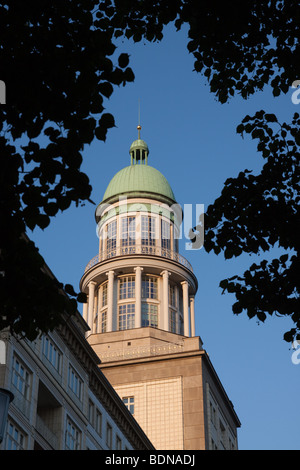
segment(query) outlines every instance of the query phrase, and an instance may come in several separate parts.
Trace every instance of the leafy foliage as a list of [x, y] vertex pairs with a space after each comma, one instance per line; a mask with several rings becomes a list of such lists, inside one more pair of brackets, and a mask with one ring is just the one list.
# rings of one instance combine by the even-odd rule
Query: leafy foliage
[[223, 290], [235, 294], [237, 301], [233, 306], [233, 312], [239, 314], [245, 309], [250, 318], [255, 317], [264, 322], [267, 315], [276, 314], [290, 316], [296, 326], [283, 336], [288, 342], [300, 337], [300, 305], [299, 292], [300, 288], [299, 233], [300, 167], [299, 169], [300, 125], [299, 113], [295, 113], [291, 124], [279, 124], [275, 115], [259, 111], [252, 117], [246, 116], [237, 128], [239, 134], [249, 134], [258, 141], [257, 149], [265, 160], [261, 173], [255, 176], [248, 169], [240, 173], [237, 178], [228, 178], [220, 197], [207, 210], [205, 221], [205, 250], [217, 253], [223, 252], [226, 259], [238, 256], [242, 253], [258, 254], [266, 251], [275, 246], [281, 247], [286, 253], [270, 262], [264, 260], [259, 264], [253, 263], [243, 275], [221, 281], [220, 286]]
[[[60, 321], [62, 310], [74, 313], [75, 305], [74, 299], [85, 300], [68, 287], [59, 285], [51, 276], [46, 282], [40, 258], [32, 244], [24, 241], [24, 233], [37, 227], [45, 229], [58, 212], [66, 210], [72, 203], [79, 204], [90, 200], [91, 188], [88, 177], [80, 170], [84, 146], [92, 142], [94, 138], [105, 141], [108, 130], [115, 125], [114, 117], [106, 111], [104, 106], [116, 87], [135, 80], [129, 64], [129, 54], [123, 53], [113, 60], [116, 49], [115, 40], [122, 36], [138, 41], [160, 41], [163, 37], [164, 26], [173, 22], [178, 30], [185, 24], [189, 27], [188, 51], [195, 56], [195, 72], [201, 72], [207, 79], [211, 90], [222, 103], [238, 92], [244, 99], [266, 84], [272, 84], [274, 97], [285, 91], [299, 74], [299, 10], [295, 1], [244, 1], [242, 8], [237, 0], [227, 2], [188, 0], [81, 0], [77, 1], [19, 0], [12, 2], [0, 0], [0, 77], [7, 85], [7, 105], [0, 108], [0, 153], [1, 157], [0, 194], [1, 227], [0, 240], [0, 293], [1, 299], [0, 328], [9, 327], [12, 333], [25, 334], [32, 338], [41, 331], [47, 331]], [[38, 289], [37, 279], [44, 284], [44, 296]], [[60, 290], [62, 286], [70, 294], [62, 299]], [[226, 253], [230, 255], [231, 245]]]
[[[91, 188], [88, 177], [80, 170], [84, 145], [89, 144], [95, 137], [104, 141], [108, 130], [115, 125], [113, 116], [104, 110], [104, 100], [111, 96], [114, 86], [118, 86], [134, 79], [127, 54], [120, 54], [117, 65], [110, 59], [116, 48], [112, 41], [114, 29], [109, 22], [113, 12], [110, 2], [101, 2], [101, 9], [96, 1], [91, 0], [50, 2], [46, 0], [25, 2], [18, 0], [12, 4], [8, 2], [0, 2], [0, 77], [7, 85], [7, 105], [0, 108], [0, 152], [1, 156], [0, 201], [1, 220], [0, 247], [0, 293], [1, 299], [0, 328], [9, 327], [12, 333], [25, 334], [31, 339], [41, 331], [47, 331], [59, 323], [63, 312], [70, 314], [76, 312], [77, 302], [86, 300], [82, 294], [77, 294], [45, 274], [42, 259], [35, 248], [23, 239], [23, 234], [38, 227], [45, 229], [58, 212], [66, 210], [73, 202], [77, 205], [90, 200]], [[62, 287], [69, 295], [62, 294]]]
[[231, 0], [226, 2], [190, 0], [143, 0], [139, 1], [127, 0], [116, 0], [116, 16], [121, 28], [116, 30], [119, 35], [124, 31], [126, 37], [131, 38], [135, 41], [146, 40], [161, 40], [163, 36], [163, 26], [173, 21], [178, 31], [183, 25], [188, 25], [188, 51], [193, 54], [195, 71], [200, 72], [207, 78], [211, 90], [222, 104], [232, 96], [239, 94], [245, 99], [268, 84], [272, 86], [274, 96], [286, 93], [294, 80], [299, 77], [299, 31], [300, 25], [298, 3], [293, 0], [288, 2], [275, 0], [266, 1], [246, 0], [242, 3], [237, 0]]

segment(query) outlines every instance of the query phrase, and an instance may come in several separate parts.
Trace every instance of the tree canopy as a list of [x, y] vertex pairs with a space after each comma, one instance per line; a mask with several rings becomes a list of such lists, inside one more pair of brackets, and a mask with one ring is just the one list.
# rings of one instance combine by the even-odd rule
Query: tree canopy
[[[116, 39], [120, 37], [131, 38], [135, 41], [162, 41], [164, 25], [172, 23], [179, 29], [186, 24], [189, 28], [187, 49], [195, 58], [194, 69], [206, 77], [212, 92], [222, 104], [237, 93], [246, 98], [268, 84], [272, 86], [274, 97], [286, 92], [299, 74], [299, 10], [295, 1], [244, 1], [242, 5], [236, 0], [226, 2], [187, 0], [106, 0], [52, 1], [48, 0], [0, 1], [0, 79], [5, 82], [7, 89], [7, 104], [0, 107], [1, 196], [0, 201], [1, 226], [0, 241], [0, 290], [1, 302], [0, 329], [8, 327], [12, 333], [24, 334], [31, 340], [40, 332], [48, 331], [60, 322], [62, 310], [72, 313], [76, 308], [76, 300], [84, 301], [83, 296], [76, 294], [71, 286], [64, 286], [52, 277], [37, 284], [43, 273], [43, 261], [33, 243], [24, 238], [24, 234], [38, 227], [45, 229], [58, 212], [66, 210], [72, 203], [78, 204], [90, 200], [91, 188], [88, 177], [80, 170], [85, 146], [95, 139], [105, 140], [108, 130], [115, 125], [114, 117], [104, 108], [115, 87], [134, 81], [134, 74], [129, 65], [129, 54], [123, 53], [117, 56]], [[16, 299], [16, 279], [23, 282]], [[260, 132], [263, 128], [265, 115], [260, 115]], [[46, 298], [37, 288], [48, 290]], [[239, 297], [239, 306], [234, 309], [240, 309], [244, 301]], [[63, 288], [70, 295], [70, 300], [62, 293]], [[229, 198], [230, 184], [225, 186]], [[245, 175], [245, 180], [250, 181], [250, 175]]]

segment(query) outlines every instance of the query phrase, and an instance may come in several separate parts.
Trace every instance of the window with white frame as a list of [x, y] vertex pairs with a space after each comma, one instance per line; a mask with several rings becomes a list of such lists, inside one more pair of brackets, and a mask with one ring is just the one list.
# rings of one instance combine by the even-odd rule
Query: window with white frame
[[81, 402], [82, 401], [83, 387], [83, 381], [75, 370], [71, 365], [69, 365], [68, 384], [69, 387]]
[[114, 256], [115, 254], [117, 239], [117, 221], [115, 220], [107, 224], [107, 252], [108, 257], [110, 256]]
[[7, 424], [7, 429], [5, 445], [5, 450], [25, 450], [26, 444], [26, 436], [24, 432], [16, 425], [11, 421], [9, 420]]
[[158, 328], [158, 305], [150, 304], [151, 303], [142, 302], [142, 327], [146, 327], [149, 326]]
[[147, 299], [158, 299], [158, 280], [156, 277], [150, 276], [142, 276], [142, 298]]
[[133, 416], [134, 414], [134, 404], [135, 406], [134, 400], [134, 396], [125, 396], [127, 397], [122, 397], [122, 400], [125, 405], [131, 413]]
[[101, 312], [100, 317], [100, 333], [105, 333], [107, 328], [107, 310], [105, 310]]
[[20, 359], [16, 356], [14, 356], [13, 360], [12, 379], [12, 383], [16, 390], [18, 390], [26, 400], [30, 400], [31, 380], [32, 375], [29, 370]]
[[134, 298], [135, 296], [135, 276], [124, 276], [126, 277], [121, 277], [119, 280], [119, 300], [123, 300], [129, 298]]
[[119, 330], [121, 330], [130, 329], [135, 327], [135, 304], [122, 304], [124, 305], [119, 305]]
[[121, 232], [120, 236], [121, 240], [121, 244], [123, 247], [127, 247], [134, 246], [136, 241], [136, 220], [135, 216], [130, 216], [128, 217], [123, 217], [121, 220]]
[[170, 233], [170, 222], [163, 219], [161, 221], [161, 244], [162, 248], [170, 250], [171, 246]]
[[155, 246], [156, 242], [156, 220], [154, 217], [148, 216], [142, 216], [141, 219], [141, 241], [142, 245], [153, 246]]
[[81, 432], [80, 430], [74, 423], [70, 418], [67, 418], [67, 424], [65, 438], [65, 448], [68, 450], [80, 450], [81, 444]]
[[106, 281], [107, 282], [103, 283], [101, 287], [102, 287], [102, 307], [105, 307], [107, 305], [107, 301], [108, 297], [107, 298], [108, 288], [108, 282]]

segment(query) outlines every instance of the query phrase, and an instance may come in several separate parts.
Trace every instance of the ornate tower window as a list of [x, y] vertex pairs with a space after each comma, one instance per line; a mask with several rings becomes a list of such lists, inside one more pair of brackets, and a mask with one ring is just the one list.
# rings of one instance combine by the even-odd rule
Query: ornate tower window
[[119, 330], [131, 329], [135, 327], [135, 304], [133, 303], [127, 304], [119, 305]]
[[108, 282], [104, 282], [99, 288], [98, 301], [98, 305], [97, 314], [95, 319], [96, 325], [96, 332], [101, 333], [103, 333], [107, 331], [107, 315], [108, 293]]
[[178, 313], [177, 306], [176, 289], [175, 285], [169, 284], [169, 323], [170, 331], [174, 333], [177, 333], [177, 323]]
[[127, 276], [125, 277], [121, 277], [119, 280], [119, 300], [121, 300], [129, 298], [134, 298], [135, 296], [135, 276]]
[[100, 332], [102, 333], [106, 332], [107, 328], [107, 310], [105, 310], [101, 312], [101, 317]]
[[169, 221], [163, 220], [162, 218], [161, 223], [161, 244], [162, 248], [170, 250], [171, 246], [170, 233], [170, 225]]
[[150, 326], [154, 327], [158, 327], [158, 302], [154, 303], [150, 301], [154, 300], [158, 301], [158, 278], [153, 276], [146, 275], [142, 277], [142, 300], [143, 298], [142, 305], [142, 327]]
[[153, 299], [158, 299], [158, 282], [157, 277], [149, 276], [143, 276], [142, 279], [142, 298]]
[[115, 220], [107, 224], [107, 257], [114, 256], [116, 255], [117, 232], [117, 221]]
[[158, 328], [158, 305], [151, 304], [143, 302], [142, 305], [142, 327], [146, 327], [149, 326]]
[[107, 298], [108, 286], [108, 282], [104, 282], [106, 283], [102, 284], [102, 307], [108, 306], [107, 305]]
[[148, 246], [155, 246], [156, 238], [156, 220], [154, 217], [148, 216], [142, 216], [141, 219], [141, 241], [142, 245]]
[[[135, 246], [136, 238], [136, 217], [134, 216], [131, 216], [127, 217], [123, 217], [121, 221], [121, 246], [124, 247], [130, 247]], [[129, 252], [132, 250], [128, 250]]]

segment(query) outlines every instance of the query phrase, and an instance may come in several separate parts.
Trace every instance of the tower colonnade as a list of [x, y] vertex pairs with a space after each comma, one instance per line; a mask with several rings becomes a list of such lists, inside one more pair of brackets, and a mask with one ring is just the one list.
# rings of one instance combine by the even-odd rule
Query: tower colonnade
[[141, 266], [135, 266], [132, 271], [125, 275], [111, 270], [104, 273], [103, 280], [99, 285], [93, 280], [88, 281], [88, 300], [83, 309], [83, 316], [90, 328], [90, 334], [109, 332], [132, 328], [138, 328], [150, 326], [189, 337], [195, 335], [195, 322], [194, 295], [190, 295], [188, 281], [184, 280], [175, 284], [172, 280], [172, 274], [167, 270], [161, 271], [158, 275], [144, 274], [145, 269]]

